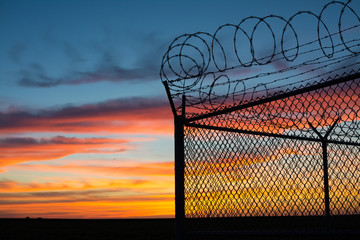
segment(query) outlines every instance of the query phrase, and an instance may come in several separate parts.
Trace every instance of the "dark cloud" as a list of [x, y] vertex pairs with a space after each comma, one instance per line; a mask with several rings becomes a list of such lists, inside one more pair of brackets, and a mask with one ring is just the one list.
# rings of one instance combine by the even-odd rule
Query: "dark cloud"
[[2, 147], [12, 145], [20, 145], [18, 144], [24, 145], [28, 145], [37, 144], [38, 142], [33, 138], [2, 138], [4, 139], [0, 139], [0, 147]]
[[119, 192], [124, 191], [129, 189], [126, 188], [122, 189], [116, 188], [118, 189], [104, 189], [84, 190], [77, 190], [57, 191], [42, 191], [26, 192], [6, 193], [2, 193], [0, 196], [6, 198], [18, 198], [37, 197], [45, 197], [49, 198], [54, 197], [74, 197], [87, 196], [97, 194], [109, 193], [114, 192]]
[[112, 82], [120, 82], [157, 80], [158, 76], [158, 68], [153, 66], [152, 64], [137, 68], [125, 68], [117, 64], [107, 57], [107, 53], [104, 53], [104, 58], [100, 65], [95, 69], [91, 71], [76, 71], [62, 77], [52, 77], [47, 74], [46, 73], [43, 67], [37, 64], [29, 67], [29, 69], [21, 71], [21, 76], [18, 82], [21, 86], [32, 87], [54, 87], [60, 85], [75, 85], [105, 81]]
[[[55, 136], [57, 137], [47, 138], [41, 138], [39, 139], [35, 138], [23, 137], [18, 137], [0, 138], [0, 148], [3, 147], [14, 147], [19, 146], [23, 147], [31, 145], [44, 145], [42, 146], [51, 145], [70, 145], [68, 144], [74, 145], [79, 144], [84, 145], [84, 144], [88, 145], [97, 144], [104, 144], [114, 142], [109, 140], [105, 138], [88, 138], [82, 139], [73, 137]], [[122, 143], [128, 142], [124, 140], [120, 140], [117, 142], [124, 142]]]
[[[8, 131], [32, 131], [37, 130], [41, 131], [60, 130], [65, 131], [66, 129], [75, 130], [85, 129], [90, 131], [92, 129], [99, 131], [102, 127], [104, 131], [112, 129], [114, 127], [120, 130], [121, 125], [114, 126], [110, 125], [112, 121], [121, 121], [125, 124], [134, 124], [142, 121], [165, 120], [171, 118], [168, 102], [162, 98], [144, 98], [135, 97], [131, 98], [121, 98], [92, 104], [88, 104], [77, 106], [66, 106], [54, 109], [26, 110], [21, 110], [6, 112], [0, 112], [0, 129]], [[26, 142], [30, 143], [34, 140], [28, 139], [21, 139]]]
[[71, 118], [88, 117], [100, 115], [107, 115], [114, 114], [119, 115], [119, 114], [124, 116], [128, 114], [140, 114], [145, 111], [157, 108], [168, 107], [167, 99], [159, 98], [150, 98], [132, 97], [130, 98], [123, 98], [112, 100], [102, 102], [94, 104], [87, 104], [79, 106], [69, 106], [56, 110], [44, 110], [39, 112], [39, 116], [40, 115], [47, 117], [54, 117], [58, 119], [65, 118]]
[[[46, 203], [61, 203], [82, 202], [86, 202], [101, 201], [105, 199], [108, 201], [124, 202], [125, 201], [156, 201], [173, 200], [172, 193], [158, 193], [150, 194], [142, 193], [140, 194], [129, 187], [124, 186], [124, 187], [109, 188], [105, 188], [86, 190], [82, 189], [78, 190], [62, 190], [42, 191], [14, 192], [4, 192], [0, 194], [0, 198], [4, 200], [0, 200], [0, 204], [7, 205], [27, 204]], [[116, 194], [121, 194], [121, 192], [133, 192], [136, 196], [123, 196], [125, 197], [117, 196], [110, 196]]]
[[[79, 70], [82, 64], [87, 61], [89, 57], [82, 47], [82, 52], [77, 48], [71, 42], [58, 40], [48, 31], [45, 35], [43, 41], [54, 49], [61, 49], [62, 53], [69, 63], [70, 69], [66, 73], [61, 76], [54, 76], [50, 73], [46, 71], [46, 63], [34, 63], [24, 66], [19, 73], [18, 84], [27, 87], [54, 87], [60, 85], [74, 85], [91, 83], [104, 81], [113, 82], [145, 81], [158, 80], [160, 67], [161, 57], [166, 47], [163, 40], [159, 39], [156, 33], [137, 34], [129, 32], [127, 37], [136, 39], [131, 42], [129, 46], [117, 46], [112, 43], [114, 40], [112, 34], [105, 30], [105, 39], [99, 43], [91, 44], [86, 44], [92, 46], [87, 50], [92, 54], [97, 56], [96, 64], [89, 70], [83, 71]], [[12, 54], [14, 59], [20, 62], [20, 58], [16, 52], [20, 52], [20, 46], [15, 46]], [[127, 56], [121, 51], [125, 48], [131, 52], [131, 56]]]

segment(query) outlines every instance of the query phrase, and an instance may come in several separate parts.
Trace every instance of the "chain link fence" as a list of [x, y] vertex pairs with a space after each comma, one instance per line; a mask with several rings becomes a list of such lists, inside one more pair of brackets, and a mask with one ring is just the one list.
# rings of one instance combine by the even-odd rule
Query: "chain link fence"
[[202, 32], [182, 35], [174, 39], [162, 59], [160, 77], [165, 87], [175, 120], [175, 163], [177, 238], [182, 239], [187, 235], [206, 234], [210, 235], [239, 234], [251, 236], [266, 235], [286, 236], [303, 234], [333, 236], [360, 236], [360, 26], [360, 18], [357, 13], [357, 5], [350, 2], [333, 1], [328, 3], [317, 13], [310, 11], [299, 11], [287, 19], [273, 14], [263, 17], [248, 17], [241, 20], [239, 24], [223, 24], [214, 33]]
[[[184, 146], [185, 168], [184, 166], [185, 224], [187, 231], [238, 231], [244, 223], [244, 217], [288, 217], [315, 216], [360, 215], [360, 78], [355, 79], [312, 90], [275, 100], [219, 115], [185, 123]], [[296, 218], [286, 218], [286, 230], [304, 230], [305, 222]], [[327, 229], [327, 220], [324, 218], [315, 220], [308, 229]], [[326, 212], [326, 198], [329, 198], [329, 213]], [[279, 224], [276, 228], [284, 230], [284, 223]], [[327, 181], [328, 183], [328, 196], [325, 195]], [[324, 179], [324, 171], [327, 171], [328, 179]], [[336, 230], [336, 222], [332, 222], [332, 228]], [[252, 229], [247, 224], [242, 230]], [[274, 223], [269, 225], [274, 231]], [[204, 224], [204, 218], [208, 223]], [[327, 158], [325, 163], [324, 154]]]

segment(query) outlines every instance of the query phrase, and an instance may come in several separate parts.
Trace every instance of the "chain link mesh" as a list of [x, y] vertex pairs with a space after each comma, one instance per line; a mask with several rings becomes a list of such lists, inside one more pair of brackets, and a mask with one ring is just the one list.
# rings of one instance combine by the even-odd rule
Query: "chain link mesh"
[[[188, 230], [202, 231], [227, 230], [238, 229], [243, 217], [325, 216], [324, 185], [323, 142], [327, 143], [326, 149], [328, 161], [330, 209], [330, 215], [360, 215], [360, 79], [355, 79], [311, 91], [257, 105], [228, 113], [198, 120], [191, 123], [187, 122], [184, 129], [185, 161], [184, 179], [185, 202], [185, 218]], [[191, 219], [202, 219], [208, 221], [212, 219], [222, 219], [221, 224], [204, 224]]]

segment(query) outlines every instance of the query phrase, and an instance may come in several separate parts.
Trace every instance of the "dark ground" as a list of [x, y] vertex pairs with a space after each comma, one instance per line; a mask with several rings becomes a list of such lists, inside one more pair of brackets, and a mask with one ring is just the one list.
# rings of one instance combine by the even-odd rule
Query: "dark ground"
[[3, 240], [85, 240], [120, 240], [124, 239], [135, 240], [145, 239], [164, 240], [174, 239], [175, 221], [174, 219], [128, 219], [106, 220], [82, 220], [60, 219], [0, 219], [0, 239]]
[[[64, 219], [0, 219], [0, 240], [80, 240], [137, 240], [144, 239], [167, 240], [175, 239], [175, 219], [116, 219], [86, 220]], [[319, 230], [324, 229], [325, 217], [269, 217], [235, 218], [207, 219], [188, 219], [186, 224], [188, 230], [194, 229], [207, 232], [217, 230], [222, 230], [232, 234], [222, 235], [213, 232], [209, 235], [205, 235], [197, 233], [185, 239], [195, 240], [210, 239], [218, 240], [223, 239], [235, 239], [250, 240], [255, 239], [276, 240], [287, 239], [285, 240], [306, 239], [323, 240], [349, 239], [360, 240], [360, 215], [355, 215], [351, 216], [335, 216], [331, 217], [332, 230], [349, 232], [352, 234], [338, 234], [329, 239], [326, 235], [293, 235], [293, 231], [301, 225], [302, 230], [319, 232]], [[289, 234], [285, 236], [274, 235], [279, 229], [284, 230]], [[242, 231], [243, 236], [234, 235], [230, 232], [236, 229]], [[267, 232], [267, 236], [259, 235], [259, 229]]]

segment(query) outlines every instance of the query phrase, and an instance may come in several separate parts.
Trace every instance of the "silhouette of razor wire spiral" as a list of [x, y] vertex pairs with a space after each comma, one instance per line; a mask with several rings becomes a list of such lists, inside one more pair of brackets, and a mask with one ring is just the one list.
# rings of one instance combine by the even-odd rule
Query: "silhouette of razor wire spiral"
[[[345, 73], [350, 74], [359, 71], [360, 35], [360, 18], [350, 6], [351, 0], [346, 3], [335, 1], [325, 5], [318, 15], [309, 11], [299, 11], [288, 19], [274, 15], [263, 17], [249, 17], [242, 20], [238, 25], [232, 24], [225, 24], [219, 27], [213, 34], [202, 32], [181, 35], [172, 42], [163, 57], [160, 74], [161, 80], [168, 85], [177, 112], [181, 112], [181, 97], [186, 94], [187, 117], [214, 111], [276, 95], [321, 82]], [[305, 16], [315, 20], [316, 32], [316, 39], [301, 43], [301, 36], [296, 27], [295, 20]], [[264, 56], [258, 55], [256, 35], [261, 30], [268, 30], [271, 41], [272, 47], [266, 42], [267, 49]], [[334, 6], [339, 7], [339, 13], [335, 30], [329, 27], [336, 24], [327, 23], [324, 18], [326, 10]], [[354, 20], [350, 26], [343, 27], [345, 12], [352, 16]], [[246, 40], [247, 44], [238, 45], [240, 37]], [[249, 54], [248, 61], [242, 60], [242, 56]], [[293, 46], [286, 46], [290, 39], [294, 42]], [[225, 36], [220, 36], [222, 32], [230, 29]], [[283, 29], [275, 32], [274, 28]], [[276, 20], [273, 24], [271, 20]]]

